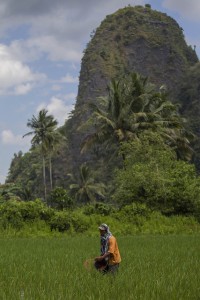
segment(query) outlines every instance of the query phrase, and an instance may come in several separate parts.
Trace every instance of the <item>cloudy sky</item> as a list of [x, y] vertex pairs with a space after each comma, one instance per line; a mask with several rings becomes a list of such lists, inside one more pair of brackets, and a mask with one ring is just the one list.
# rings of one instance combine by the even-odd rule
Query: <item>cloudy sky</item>
[[73, 108], [77, 94], [79, 72], [82, 55], [87, 43], [90, 39], [91, 32], [99, 26], [101, 21], [108, 15], [125, 6], [149, 3], [155, 9], [164, 12], [175, 19], [184, 30], [185, 37], [188, 44], [196, 47], [197, 53], [200, 59], [200, 0], [194, 0], [121, 0], [16, 0], [1, 0], [0, 5], [0, 118], [0, 183], [4, 183], [13, 155], [21, 150], [25, 153], [30, 147], [30, 141], [28, 137], [23, 139], [22, 136], [29, 131], [26, 125], [28, 119], [37, 114], [40, 109], [45, 108], [59, 121], [59, 125], [63, 124], [69, 113]]

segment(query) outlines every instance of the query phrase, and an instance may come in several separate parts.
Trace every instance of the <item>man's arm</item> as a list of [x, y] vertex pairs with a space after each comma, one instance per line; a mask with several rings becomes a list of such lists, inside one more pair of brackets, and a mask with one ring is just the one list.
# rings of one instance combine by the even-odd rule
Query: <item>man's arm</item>
[[109, 240], [108, 245], [108, 251], [103, 255], [95, 258], [95, 261], [101, 261], [106, 258], [113, 254], [114, 250], [115, 240], [112, 236]]
[[110, 256], [110, 253], [108, 252], [107, 251], [104, 255], [96, 257], [95, 260], [96, 261], [101, 261]]

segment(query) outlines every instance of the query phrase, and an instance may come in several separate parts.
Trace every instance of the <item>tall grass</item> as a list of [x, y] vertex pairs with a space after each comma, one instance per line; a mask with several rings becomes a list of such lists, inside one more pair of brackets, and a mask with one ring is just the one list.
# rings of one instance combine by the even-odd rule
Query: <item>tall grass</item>
[[96, 272], [92, 267], [90, 271], [83, 267], [84, 260], [94, 257], [99, 254], [99, 238], [81, 236], [60, 238], [13, 238], [0, 240], [0, 299], [10, 300], [40, 300], [97, 299], [107, 300], [114, 299], [142, 299], [152, 300], [156, 299], [163, 300], [199, 299], [200, 291], [200, 235], [186, 235], [150, 236], [140, 236], [118, 237], [118, 242], [122, 257], [122, 261], [119, 272], [115, 277], [108, 275], [102, 275]]

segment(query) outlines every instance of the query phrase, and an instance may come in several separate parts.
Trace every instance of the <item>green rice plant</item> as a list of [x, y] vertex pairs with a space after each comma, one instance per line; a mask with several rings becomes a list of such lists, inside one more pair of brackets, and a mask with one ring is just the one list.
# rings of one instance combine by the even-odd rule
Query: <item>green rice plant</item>
[[[116, 276], [99, 274], [93, 267], [92, 258], [99, 254], [99, 239], [98, 232], [96, 237], [79, 236], [59, 238], [2, 238], [0, 241], [1, 246], [0, 257], [0, 299], [5, 300], [40, 300], [100, 299], [104, 300], [117, 299], [121, 300], [126, 299], [156, 300], [159, 299], [165, 300], [172, 299], [194, 300], [199, 299], [200, 289], [200, 270], [199, 266], [200, 256], [200, 235], [153, 235], [118, 237], [118, 242], [122, 258], [122, 260], [118, 274]], [[85, 268], [83, 262], [88, 259], [92, 268]]]

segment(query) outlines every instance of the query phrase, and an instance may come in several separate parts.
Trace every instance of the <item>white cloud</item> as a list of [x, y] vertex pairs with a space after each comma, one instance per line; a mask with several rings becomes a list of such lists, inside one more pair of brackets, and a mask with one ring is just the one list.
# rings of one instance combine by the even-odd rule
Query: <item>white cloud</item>
[[51, 89], [54, 91], [59, 91], [63, 88], [61, 86], [54, 84], [56, 85], [53, 85]]
[[74, 77], [69, 74], [67, 74], [67, 75], [62, 78], [61, 77], [61, 82], [66, 83], [78, 83], [78, 77]]
[[31, 88], [31, 83], [32, 83], [45, 78], [45, 76], [41, 74], [37, 74], [32, 72], [30, 68], [26, 65], [22, 63], [14, 57], [9, 52], [9, 48], [4, 45], [0, 44], [0, 66], [1, 64], [0, 73], [0, 92], [1, 94], [12, 93], [27, 93]]
[[42, 55], [36, 44], [35, 46], [34, 43], [32, 39], [30, 37], [29, 39], [25, 39], [15, 40], [12, 41], [9, 46], [9, 50], [10, 54], [14, 56], [17, 60], [19, 60], [23, 62], [35, 61], [40, 59]]
[[[81, 43], [78, 41], [74, 41], [70, 40], [67, 36], [61, 41], [60, 36], [55, 37], [57, 36], [50, 35], [43, 33], [26, 41], [21, 44], [21, 54], [22, 52], [23, 48], [30, 50], [31, 56], [33, 57], [37, 57], [37, 52], [39, 57], [43, 54], [41, 53], [47, 54], [48, 58], [52, 61], [58, 61], [79, 62], [82, 56]], [[20, 43], [18, 43], [18, 51], [20, 54]]]
[[163, 7], [173, 10], [177, 12], [182, 16], [190, 20], [197, 21], [199, 22], [200, 20], [199, 15], [200, 17], [200, 1], [198, 0], [164, 0], [163, 3]]
[[[62, 100], [56, 97], [52, 97], [52, 98], [48, 104], [44, 103], [41, 103], [37, 108], [37, 112], [38, 112], [42, 109], [47, 109], [49, 114], [52, 114], [57, 121], [58, 121], [60, 126], [64, 124], [65, 120], [68, 119], [69, 115], [69, 113], [73, 110], [74, 106], [73, 104], [67, 104]], [[71, 100], [72, 96], [70, 93], [70, 98]]]
[[29, 83], [24, 84], [20, 85], [15, 88], [15, 94], [18, 95], [22, 95], [27, 94], [32, 88], [34, 86]]
[[26, 145], [30, 144], [30, 140], [29, 138], [25, 139], [24, 139], [22, 135], [14, 135], [14, 134], [11, 130], [7, 129], [8, 130], [3, 130], [1, 134], [1, 138], [2, 144], [7, 145], [11, 145], [28, 146]]

